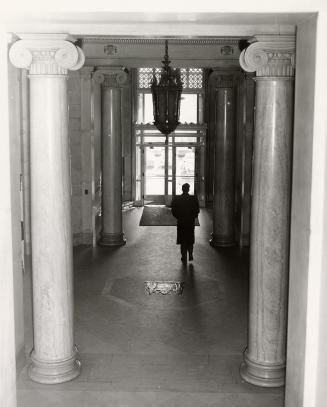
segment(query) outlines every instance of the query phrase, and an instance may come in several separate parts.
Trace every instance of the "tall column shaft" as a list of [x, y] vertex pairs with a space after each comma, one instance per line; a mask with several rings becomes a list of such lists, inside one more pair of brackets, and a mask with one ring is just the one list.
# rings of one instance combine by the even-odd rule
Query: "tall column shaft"
[[31, 253], [31, 222], [30, 215], [31, 211], [30, 204], [30, 141], [29, 128], [30, 130], [29, 121], [29, 84], [26, 70], [21, 70], [21, 77], [22, 82], [21, 89], [21, 121], [22, 125], [21, 138], [22, 171], [23, 177], [23, 196], [24, 206], [23, 210], [24, 222], [24, 244], [25, 254], [30, 257]]
[[72, 252], [70, 160], [68, 134], [67, 68], [75, 69], [81, 66], [84, 61], [81, 51], [63, 36], [59, 38], [51, 39], [47, 35], [44, 40], [41, 36], [16, 42], [11, 49], [10, 56], [15, 66], [28, 68], [30, 73], [30, 124], [31, 202], [32, 254], [34, 347], [31, 355], [32, 363], [29, 369], [30, 377], [37, 382], [49, 384], [64, 382], [72, 379], [79, 374], [80, 366], [74, 341], [73, 318], [73, 279]]
[[[290, 205], [291, 193], [292, 141], [293, 117], [293, 81], [291, 66], [277, 66], [280, 59], [284, 65], [286, 60], [291, 65], [294, 43], [289, 41], [287, 51], [278, 51], [280, 44], [269, 44], [271, 50], [267, 58], [263, 57], [266, 62], [258, 68], [256, 82], [256, 108], [252, 197], [250, 256], [250, 291], [248, 345], [241, 368], [241, 376], [247, 381], [258, 386], [271, 387], [283, 386], [285, 378], [285, 357], [289, 253]], [[262, 53], [261, 43], [255, 43], [246, 50], [248, 59], [258, 62], [259, 58], [252, 59], [253, 45], [257, 55], [258, 47]], [[270, 60], [272, 75], [268, 77]], [[243, 62], [243, 67], [248, 68], [249, 64]]]
[[[33, 254], [32, 259], [33, 282], [34, 338], [34, 348], [32, 359], [38, 367], [38, 360], [53, 362], [72, 358], [74, 353], [73, 326], [72, 235], [71, 225], [69, 148], [68, 139], [67, 88], [65, 76], [45, 77], [30, 76], [31, 140], [31, 199], [32, 237]], [[32, 367], [30, 372], [33, 377], [36, 368]]]
[[213, 225], [212, 239], [209, 243], [213, 246], [231, 246], [235, 244], [234, 235], [234, 178], [235, 156], [235, 100], [233, 84], [233, 77], [228, 77], [220, 80], [216, 89], [216, 117], [215, 126], [216, 130], [215, 139], [215, 156], [214, 179]]
[[121, 118], [121, 91], [120, 84], [126, 80], [126, 73], [121, 70], [107, 68], [97, 70], [94, 75], [96, 81], [102, 83], [102, 228], [100, 245], [109, 246], [119, 246], [126, 243], [123, 232], [122, 223], [122, 141]]

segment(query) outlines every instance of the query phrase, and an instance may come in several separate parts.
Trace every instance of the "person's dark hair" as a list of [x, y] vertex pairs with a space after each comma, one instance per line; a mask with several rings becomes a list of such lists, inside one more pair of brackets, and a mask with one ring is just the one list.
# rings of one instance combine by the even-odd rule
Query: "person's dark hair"
[[189, 192], [190, 186], [188, 183], [186, 183], [182, 185], [182, 189], [183, 193], [185, 193]]

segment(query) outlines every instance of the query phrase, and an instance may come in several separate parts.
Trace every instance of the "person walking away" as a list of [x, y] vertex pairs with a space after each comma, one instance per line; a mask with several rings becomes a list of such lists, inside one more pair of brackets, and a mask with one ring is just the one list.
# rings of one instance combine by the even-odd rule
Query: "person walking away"
[[199, 205], [198, 200], [196, 195], [189, 195], [190, 184], [186, 183], [182, 185], [182, 194], [174, 197], [172, 201], [171, 208], [172, 214], [177, 220], [177, 244], [180, 244], [181, 254], [181, 259], [184, 264], [187, 260], [187, 252], [189, 255], [189, 261], [193, 261], [193, 246], [195, 241], [194, 234], [195, 224], [195, 220], [199, 213]]

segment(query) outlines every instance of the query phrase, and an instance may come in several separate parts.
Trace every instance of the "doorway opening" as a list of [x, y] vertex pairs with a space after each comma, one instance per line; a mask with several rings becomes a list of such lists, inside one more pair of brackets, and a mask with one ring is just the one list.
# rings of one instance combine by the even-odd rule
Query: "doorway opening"
[[136, 203], [141, 206], [148, 202], [156, 204], [164, 204], [169, 206], [173, 196], [181, 192], [182, 184], [188, 182], [191, 186], [190, 193], [197, 195], [200, 202], [204, 205], [205, 190], [204, 186], [205, 156], [205, 147], [206, 125], [203, 120], [203, 109], [204, 91], [203, 68], [180, 68], [181, 76], [183, 83], [183, 91], [181, 100], [180, 119], [181, 124], [167, 138], [157, 130], [153, 123], [153, 106], [150, 86], [153, 75], [159, 74], [161, 68], [138, 68], [137, 72], [136, 89], [136, 107], [137, 115], [134, 126], [134, 134], [136, 145]]

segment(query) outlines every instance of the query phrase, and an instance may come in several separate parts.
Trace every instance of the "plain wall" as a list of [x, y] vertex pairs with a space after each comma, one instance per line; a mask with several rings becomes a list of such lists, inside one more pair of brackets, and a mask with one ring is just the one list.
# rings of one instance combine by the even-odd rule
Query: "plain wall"
[[314, 133], [313, 142], [312, 188], [311, 199], [310, 248], [308, 275], [308, 298], [305, 364], [304, 399], [304, 407], [325, 407], [327, 403], [327, 300], [326, 294], [327, 290], [327, 280], [326, 276], [327, 266], [327, 137], [327, 78], [326, 74], [327, 58], [326, 48], [327, 28], [327, 13], [320, 13], [317, 20], [315, 87]]
[[0, 279], [1, 294], [0, 297], [0, 321], [1, 325], [0, 338], [0, 405], [6, 407], [16, 407], [16, 402], [15, 339], [14, 296], [14, 286], [13, 282], [15, 270], [13, 260], [15, 251], [14, 229], [13, 224], [17, 221], [13, 206], [11, 190], [11, 184], [12, 160], [10, 144], [10, 123], [9, 110], [7, 46], [7, 35], [0, 33], [0, 79], [1, 83], [0, 102], [1, 115], [0, 126], [0, 180], [2, 192], [0, 202], [0, 258], [1, 262]]
[[297, 47], [295, 101], [295, 117], [293, 163], [293, 179], [290, 262], [288, 337], [286, 394], [285, 407], [326, 407], [327, 359], [326, 345], [327, 337], [327, 320], [326, 316], [327, 302], [325, 293], [327, 289], [326, 269], [327, 263], [326, 207], [327, 197], [326, 185], [327, 175], [326, 171], [327, 101], [326, 59], [325, 40], [327, 36], [327, 23], [326, 14], [322, 13], [318, 18], [311, 18], [299, 24], [297, 32]]
[[287, 354], [286, 406], [292, 407], [303, 406], [303, 393], [304, 375], [304, 360], [306, 336], [307, 292], [308, 278], [307, 273], [309, 258], [310, 221], [311, 199], [311, 177], [313, 130], [314, 96], [315, 49], [316, 19], [312, 18], [298, 26], [297, 33], [296, 66], [295, 95], [294, 118], [293, 176], [292, 195], [290, 260], [289, 301], [288, 339]]
[[14, 304], [15, 326], [15, 347], [16, 351], [17, 367], [21, 368], [24, 362], [24, 324], [23, 301], [23, 269], [22, 238], [21, 219], [23, 218], [22, 213], [22, 192], [20, 191], [21, 181], [21, 156], [20, 152], [21, 146], [20, 142], [21, 122], [20, 100], [21, 94], [21, 72], [10, 63], [8, 67], [9, 75], [9, 82], [8, 86], [9, 94], [10, 124], [10, 142], [11, 174], [10, 180], [11, 188], [12, 212], [13, 219], [12, 224], [12, 238], [13, 260]]

